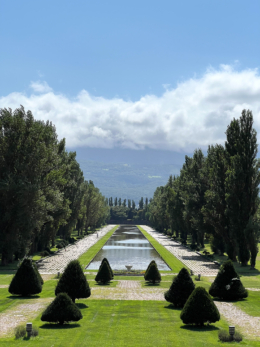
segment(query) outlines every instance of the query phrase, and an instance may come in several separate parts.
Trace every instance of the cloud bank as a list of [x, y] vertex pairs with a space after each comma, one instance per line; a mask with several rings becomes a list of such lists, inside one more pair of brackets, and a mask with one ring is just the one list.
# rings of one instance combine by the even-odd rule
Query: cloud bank
[[173, 89], [166, 89], [162, 96], [147, 95], [134, 102], [118, 98], [108, 99], [91, 95], [83, 89], [73, 100], [52, 90], [46, 82], [32, 82], [30, 86], [33, 91], [31, 95], [15, 92], [0, 98], [0, 108], [7, 107], [15, 109], [21, 104], [27, 110], [31, 110], [36, 119], [45, 120], [50, 120], [56, 127], [59, 138], [66, 138], [67, 147], [79, 147], [86, 146], [90, 147], [107, 148], [117, 147], [135, 149], [151, 148], [178, 151], [182, 150], [191, 152], [198, 147], [206, 149], [209, 144], [224, 143], [226, 129], [231, 120], [240, 116], [242, 109], [249, 109], [253, 111], [256, 130], [260, 131], [260, 77], [257, 69], [250, 69], [239, 71], [228, 65], [221, 65], [219, 69], [208, 69], [200, 78], [192, 78], [179, 84]]

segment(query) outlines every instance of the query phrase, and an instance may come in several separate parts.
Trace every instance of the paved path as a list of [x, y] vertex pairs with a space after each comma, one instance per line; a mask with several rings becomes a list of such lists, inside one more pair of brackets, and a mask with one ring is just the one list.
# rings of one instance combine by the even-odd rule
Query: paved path
[[178, 259], [185, 265], [190, 269], [191, 269], [195, 275], [201, 274], [203, 276], [216, 276], [218, 272], [219, 267], [212, 262], [208, 261], [202, 256], [180, 244], [177, 242], [170, 239], [166, 236], [156, 231], [150, 227], [145, 225], [140, 226], [151, 235], [155, 239], [168, 250]]
[[107, 225], [107, 226], [98, 231], [98, 238], [96, 233], [92, 234], [77, 242], [73, 245], [68, 246], [64, 249], [60, 250], [57, 254], [43, 259], [38, 262], [39, 270], [40, 274], [56, 274], [63, 271], [67, 264], [72, 260], [77, 259], [84, 253], [102, 237], [116, 225]]

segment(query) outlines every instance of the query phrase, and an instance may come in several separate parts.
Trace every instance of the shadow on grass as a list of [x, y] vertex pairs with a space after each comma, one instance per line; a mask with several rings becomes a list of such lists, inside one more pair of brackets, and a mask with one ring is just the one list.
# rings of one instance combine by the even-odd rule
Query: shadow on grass
[[151, 283], [147, 282], [149, 283], [146, 282], [144, 285], [146, 286], [144, 287], [149, 287], [160, 286], [160, 283]]
[[219, 330], [219, 328], [214, 326], [215, 325], [206, 325], [200, 326], [188, 324], [187, 325], [183, 325], [179, 327], [182, 329], [186, 330], [199, 331], [197, 332], [206, 331], [212, 331]]
[[233, 300], [228, 300], [217, 298], [213, 298], [214, 301], [221, 302], [231, 303], [242, 302], [247, 302], [248, 300], [248, 298], [239, 299]]
[[76, 306], [80, 309], [85, 309], [89, 307], [83, 303], [76, 303]]
[[18, 270], [16, 269], [5, 269], [4, 267], [0, 267], [0, 274], [5, 275], [9, 275], [16, 274], [14, 273]]
[[164, 306], [164, 308], [173, 310], [177, 311], [181, 311], [183, 309], [179, 307], [176, 307], [172, 304], [167, 305], [169, 306]]
[[51, 323], [47, 324], [47, 323], [39, 327], [41, 329], [58, 329], [56, 330], [63, 329], [71, 329], [81, 327], [81, 325], [76, 323], [72, 324], [67, 323], [61, 324], [55, 323]]
[[13, 299], [17, 299], [21, 300], [28, 299], [36, 299], [41, 297], [38, 295], [26, 296], [12, 295], [11, 295], [6, 298]]
[[95, 283], [96, 286], [107, 286], [111, 284], [113, 282], [109, 282], [105, 283]]

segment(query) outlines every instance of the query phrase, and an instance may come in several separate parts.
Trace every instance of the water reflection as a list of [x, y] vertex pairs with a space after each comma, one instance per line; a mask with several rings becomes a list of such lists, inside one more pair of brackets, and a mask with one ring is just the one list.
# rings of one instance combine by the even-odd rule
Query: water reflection
[[132, 270], [145, 270], [152, 259], [156, 261], [159, 270], [170, 270], [169, 268], [154, 249], [146, 238], [142, 234], [137, 227], [122, 225], [115, 232], [105, 245], [98, 253], [88, 267], [88, 269], [92, 269], [94, 270], [98, 269], [103, 258], [107, 258], [113, 270], [126, 270], [125, 265], [133, 265]]

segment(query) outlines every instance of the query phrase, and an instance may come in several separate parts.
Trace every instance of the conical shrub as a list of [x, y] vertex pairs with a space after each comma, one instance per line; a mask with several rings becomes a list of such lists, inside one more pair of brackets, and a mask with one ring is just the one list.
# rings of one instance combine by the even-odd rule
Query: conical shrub
[[222, 265], [214, 281], [211, 285], [209, 290], [209, 294], [214, 297], [217, 297], [224, 300], [237, 300], [245, 298], [248, 296], [248, 292], [247, 292], [239, 278], [239, 276], [235, 270], [232, 262], [233, 261], [229, 260], [222, 264]]
[[45, 310], [42, 315], [41, 320], [44, 321], [63, 324], [65, 322], [78, 321], [83, 318], [81, 312], [78, 307], [74, 304], [69, 296], [65, 293], [59, 293], [52, 303]]
[[145, 277], [151, 265], [152, 264], [156, 263], [155, 260], [152, 260], [149, 264], [145, 272], [144, 277]]
[[44, 281], [41, 275], [40, 274], [36, 264], [34, 262], [32, 263], [35, 270], [40, 281], [41, 285], [45, 284], [44, 283]]
[[171, 303], [176, 307], [183, 307], [185, 304], [187, 300], [195, 288], [195, 284], [194, 284], [190, 275], [187, 269], [186, 268], [182, 268], [179, 273], [178, 275], [173, 278], [173, 281], [168, 291], [164, 293], [164, 296], [167, 301]]
[[161, 281], [161, 276], [157, 267], [157, 265], [155, 261], [154, 263], [150, 263], [150, 264], [145, 275], [144, 276], [145, 281], [152, 282], [153, 284]]
[[91, 290], [85, 276], [81, 266], [78, 260], [73, 260], [68, 264], [60, 278], [55, 290], [55, 295], [58, 295], [60, 293], [66, 293], [69, 295], [73, 302], [75, 302], [75, 299], [84, 298], [88, 298], [91, 294]]
[[37, 272], [34, 267], [31, 259], [27, 258], [24, 258], [16, 273], [12, 279], [10, 284], [9, 287], [9, 291], [11, 294], [15, 294], [25, 296], [27, 296], [40, 293], [42, 290], [42, 285], [39, 277]]
[[107, 259], [108, 258], [103, 258], [102, 262], [101, 263], [102, 266], [103, 262], [105, 262], [106, 261], [110, 271], [112, 279], [114, 278], [114, 274], [112, 269]]
[[207, 292], [203, 287], [197, 287], [192, 293], [185, 304], [181, 313], [180, 317], [184, 324], [191, 324], [202, 325], [207, 322], [209, 323], [213, 323], [220, 320], [220, 315], [218, 309], [214, 303], [210, 296]]
[[104, 261], [100, 266], [99, 270], [95, 278], [95, 281], [99, 283], [103, 283], [103, 284], [107, 283], [112, 280], [112, 278], [110, 270], [108, 265], [106, 261]]

